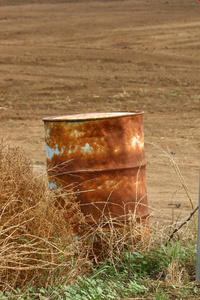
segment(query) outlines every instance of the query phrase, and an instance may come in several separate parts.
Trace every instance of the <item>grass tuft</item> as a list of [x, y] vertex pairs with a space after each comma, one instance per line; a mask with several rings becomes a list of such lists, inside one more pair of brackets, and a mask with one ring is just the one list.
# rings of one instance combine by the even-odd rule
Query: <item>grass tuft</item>
[[64, 208], [56, 206], [57, 194], [50, 192], [46, 182], [43, 178], [37, 178], [33, 172], [30, 161], [19, 147], [12, 148], [6, 145], [2, 142], [0, 146], [0, 200], [1, 204], [0, 213], [0, 287], [2, 291], [11, 290], [16, 287], [24, 288], [28, 281], [32, 287], [44, 286], [54, 284], [58, 281], [66, 283], [74, 277], [78, 271], [79, 275], [87, 260], [83, 254], [79, 250], [78, 244], [72, 233], [72, 229], [69, 223], [65, 222], [65, 216], [66, 212]]

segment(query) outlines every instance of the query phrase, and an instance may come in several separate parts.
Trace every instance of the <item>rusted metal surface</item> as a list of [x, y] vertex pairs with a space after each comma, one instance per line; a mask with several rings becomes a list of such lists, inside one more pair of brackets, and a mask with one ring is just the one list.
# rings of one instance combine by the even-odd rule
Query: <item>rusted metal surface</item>
[[46, 147], [47, 164], [49, 179], [49, 184], [51, 188], [63, 188], [75, 192], [82, 211], [86, 218], [87, 223], [92, 224], [99, 221], [102, 217], [117, 218], [125, 220], [133, 214], [139, 223], [142, 219], [147, 225], [149, 212], [146, 191], [146, 165], [144, 151], [143, 122], [142, 124], [143, 112], [117, 112], [113, 113], [103, 113], [72, 115], [44, 118]]

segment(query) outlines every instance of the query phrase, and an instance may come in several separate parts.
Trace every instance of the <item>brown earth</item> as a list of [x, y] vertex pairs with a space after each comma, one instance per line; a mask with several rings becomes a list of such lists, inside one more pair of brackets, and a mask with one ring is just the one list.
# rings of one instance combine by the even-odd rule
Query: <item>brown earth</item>
[[147, 165], [147, 183], [149, 203], [152, 214], [161, 220], [171, 217], [179, 220], [190, 213], [191, 205], [168, 157], [154, 143], [172, 155], [184, 177], [195, 207], [198, 201], [198, 176], [200, 160], [200, 88], [199, 84], [200, 72], [200, 3], [196, 0], [152, 0], [108, 1], [20, 0], [0, 0], [0, 137], [7, 137], [8, 143], [21, 145], [32, 159], [35, 169], [42, 171], [45, 167], [45, 151], [44, 132], [42, 118], [46, 116], [89, 112], [131, 110], [145, 110], [144, 119], [145, 146]]

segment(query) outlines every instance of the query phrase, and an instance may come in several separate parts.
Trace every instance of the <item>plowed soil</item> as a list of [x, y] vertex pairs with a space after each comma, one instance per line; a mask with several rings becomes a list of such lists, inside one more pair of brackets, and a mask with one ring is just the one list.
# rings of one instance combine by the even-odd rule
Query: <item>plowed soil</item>
[[6, 138], [11, 145], [18, 145], [24, 148], [28, 156], [33, 160], [33, 168], [42, 173], [45, 169], [45, 148], [43, 122], [42, 118], [46, 116], [76, 113], [129, 110], [144, 110], [145, 149], [147, 164], [147, 182], [148, 196], [152, 217], [162, 220], [180, 220], [189, 214], [192, 209], [190, 202], [169, 158], [163, 150], [170, 154], [177, 164], [185, 180], [194, 206], [198, 204], [198, 177], [200, 161], [200, 40], [200, 2], [196, 0], [154, 0], [106, 1], [12, 0], [0, 0], [0, 136]]

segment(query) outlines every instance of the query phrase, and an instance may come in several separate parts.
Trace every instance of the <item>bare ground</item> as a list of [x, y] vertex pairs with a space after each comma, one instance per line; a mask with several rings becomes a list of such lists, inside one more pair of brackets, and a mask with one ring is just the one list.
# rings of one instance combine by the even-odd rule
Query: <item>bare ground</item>
[[6, 137], [9, 143], [22, 146], [39, 171], [45, 171], [45, 153], [44, 132], [42, 118], [46, 116], [63, 114], [123, 110], [145, 110], [144, 118], [145, 148], [147, 164], [147, 181], [148, 197], [153, 219], [164, 220], [171, 218], [179, 220], [190, 213], [191, 205], [169, 159], [155, 144], [172, 154], [184, 177], [195, 207], [198, 201], [198, 178], [200, 159], [200, 89], [199, 85], [200, 71], [200, 22], [199, 18], [200, 6], [198, 1], [174, 0], [86, 1], [68, 1], [0, 0], [0, 137]]

